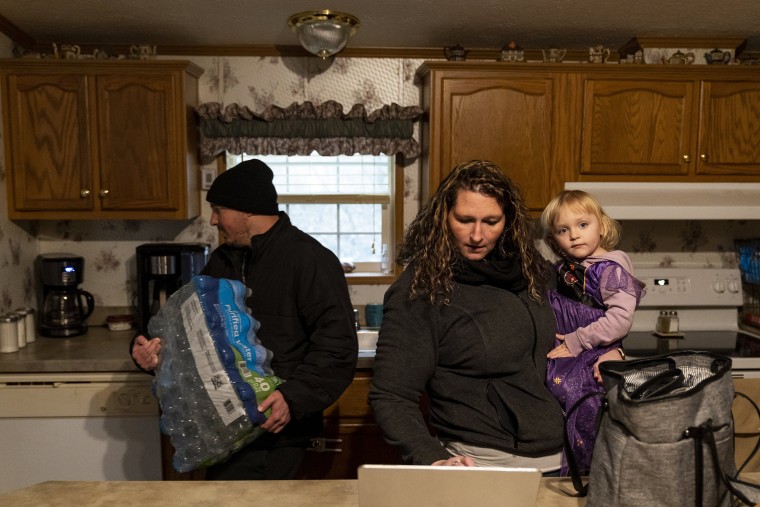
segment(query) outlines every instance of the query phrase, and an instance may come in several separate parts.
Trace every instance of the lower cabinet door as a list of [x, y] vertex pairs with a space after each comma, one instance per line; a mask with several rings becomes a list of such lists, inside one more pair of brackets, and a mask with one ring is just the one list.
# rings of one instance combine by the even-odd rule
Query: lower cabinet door
[[357, 467], [364, 464], [401, 464], [402, 460], [397, 450], [384, 441], [382, 432], [375, 422], [372, 410], [367, 401], [372, 375], [372, 369], [358, 369], [354, 380], [338, 401], [324, 412], [325, 431], [320, 437], [312, 440], [312, 446], [306, 454], [299, 477], [306, 479], [357, 479]]
[[[736, 396], [733, 402], [732, 410], [735, 424], [735, 459], [737, 468], [743, 465], [758, 444], [760, 437], [760, 417], [755, 409], [749, 401], [740, 396]], [[760, 378], [738, 379], [734, 379], [735, 392], [744, 394], [757, 403], [760, 398]], [[760, 452], [757, 452], [743, 469], [742, 472], [760, 472]]]

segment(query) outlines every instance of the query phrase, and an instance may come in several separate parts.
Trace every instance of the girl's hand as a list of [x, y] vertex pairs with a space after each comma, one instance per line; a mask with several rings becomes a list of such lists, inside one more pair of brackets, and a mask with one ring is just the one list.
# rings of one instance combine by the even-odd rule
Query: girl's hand
[[550, 351], [547, 355], [547, 359], [554, 359], [566, 357], [574, 357], [573, 355], [569, 350], [567, 346], [564, 342], [565, 336], [560, 334], [556, 334], [557, 339], [563, 342], [559, 345]]
[[600, 385], [603, 384], [603, 380], [601, 374], [599, 370], [599, 364], [605, 361], [612, 360], [623, 360], [623, 357], [618, 348], [616, 348], [607, 352], [599, 357], [593, 368], [593, 374], [595, 379]]

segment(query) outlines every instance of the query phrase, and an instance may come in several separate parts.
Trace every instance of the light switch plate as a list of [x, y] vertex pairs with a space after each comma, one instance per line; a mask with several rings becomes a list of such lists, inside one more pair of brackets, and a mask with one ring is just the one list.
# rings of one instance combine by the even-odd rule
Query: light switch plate
[[214, 168], [210, 167], [206, 167], [201, 169], [201, 186], [202, 190], [209, 190], [212, 184], [212, 183], [216, 176], [216, 172]]

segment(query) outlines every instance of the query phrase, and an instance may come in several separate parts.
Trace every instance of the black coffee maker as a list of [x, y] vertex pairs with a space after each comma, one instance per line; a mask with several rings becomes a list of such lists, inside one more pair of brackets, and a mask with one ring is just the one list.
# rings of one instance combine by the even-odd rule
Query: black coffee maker
[[192, 243], [153, 243], [141, 245], [136, 248], [138, 304], [137, 326], [141, 333], [146, 333], [148, 322], [152, 316], [156, 314], [171, 294], [190, 281], [192, 277], [200, 273], [207, 261], [209, 250], [209, 245]]
[[90, 293], [79, 288], [79, 284], [84, 281], [84, 258], [75, 255], [64, 253], [40, 254], [36, 260], [36, 272], [41, 285], [41, 294], [39, 300], [39, 331], [41, 335], [49, 337], [65, 337], [78, 336], [87, 332], [86, 320], [92, 313], [94, 309], [94, 299]]

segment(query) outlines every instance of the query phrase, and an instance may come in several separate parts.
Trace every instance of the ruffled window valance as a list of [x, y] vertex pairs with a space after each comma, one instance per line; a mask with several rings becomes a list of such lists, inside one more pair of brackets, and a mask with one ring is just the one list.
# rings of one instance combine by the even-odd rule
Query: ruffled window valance
[[246, 107], [235, 104], [224, 106], [214, 102], [201, 104], [197, 110], [200, 117], [201, 133], [200, 154], [203, 165], [209, 163], [226, 150], [233, 154], [252, 153], [266, 155], [308, 155], [315, 151], [324, 156], [363, 154], [372, 155], [401, 153], [408, 159], [420, 156], [420, 145], [412, 138], [414, 123], [422, 114], [422, 108], [415, 106], [403, 107], [396, 104], [387, 105], [368, 114], [362, 104], [354, 105], [348, 113], [343, 113], [342, 105], [334, 101], [329, 101], [316, 106], [310, 102], [294, 103], [286, 108], [272, 106], [260, 113], [255, 113]]

